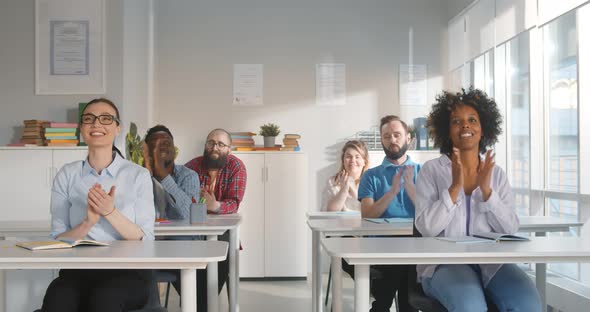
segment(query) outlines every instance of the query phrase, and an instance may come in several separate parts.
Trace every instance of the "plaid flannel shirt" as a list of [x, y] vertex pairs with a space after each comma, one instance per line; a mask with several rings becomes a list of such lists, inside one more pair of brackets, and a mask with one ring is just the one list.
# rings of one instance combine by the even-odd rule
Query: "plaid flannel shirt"
[[[222, 203], [217, 214], [228, 214], [237, 213], [239, 205], [243, 198], [246, 186], [247, 175], [245, 166], [241, 160], [230, 153], [227, 157], [227, 161], [225, 166], [219, 170], [214, 191], [215, 198]], [[211, 183], [208, 173], [208, 168], [206, 168], [203, 159], [202, 155], [184, 164], [185, 166], [197, 172], [199, 176], [200, 186], [202, 190]]]

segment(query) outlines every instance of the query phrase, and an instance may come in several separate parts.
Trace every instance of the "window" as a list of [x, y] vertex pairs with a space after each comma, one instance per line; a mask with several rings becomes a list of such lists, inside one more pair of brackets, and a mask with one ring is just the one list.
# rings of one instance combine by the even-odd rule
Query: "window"
[[[558, 198], [560, 194], [569, 193], [578, 193], [579, 158], [578, 131], [578, 51], [577, 45], [578, 39], [576, 23], [576, 12], [572, 11], [543, 26], [543, 86], [546, 117], [545, 122], [546, 158], [545, 191], [554, 195], [545, 198], [545, 211], [547, 215], [577, 220], [580, 216], [577, 201]], [[563, 263], [561, 264], [552, 264], [548, 267], [555, 272], [577, 280], [580, 280], [580, 263]], [[556, 233], [550, 235], [578, 235], [577, 230], [567, 233]]]
[[529, 44], [529, 32], [524, 32], [517, 37], [506, 43], [506, 91], [507, 109], [510, 117], [507, 126], [510, 137], [509, 143], [510, 177], [511, 184], [515, 191], [515, 197], [518, 213], [521, 215], [530, 215], [530, 210], [528, 190], [530, 189], [530, 108], [530, 88], [529, 55], [530, 51]]
[[549, 121], [546, 125], [548, 136], [548, 162], [547, 189], [554, 191], [577, 192], [578, 188], [578, 130], [577, 119], [578, 110], [577, 47], [576, 18], [575, 12], [571, 12], [546, 25], [543, 29], [544, 45], [544, 76], [545, 103]]

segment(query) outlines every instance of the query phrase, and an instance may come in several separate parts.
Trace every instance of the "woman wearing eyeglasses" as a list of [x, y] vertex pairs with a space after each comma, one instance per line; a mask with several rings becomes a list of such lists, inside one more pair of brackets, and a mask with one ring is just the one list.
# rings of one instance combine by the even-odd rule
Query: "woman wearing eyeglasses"
[[360, 211], [361, 205], [357, 197], [359, 181], [362, 175], [367, 169], [369, 164], [368, 151], [364, 142], [356, 140], [345, 142], [340, 157], [341, 162], [339, 171], [336, 175], [329, 178], [323, 192], [321, 209], [327, 211]]
[[[81, 117], [80, 132], [88, 147], [88, 155], [87, 159], [70, 163], [62, 167], [56, 176], [53, 184], [51, 200], [51, 212], [52, 218], [51, 235], [55, 238], [66, 238], [75, 240], [87, 238], [100, 241], [127, 240], [153, 240], [155, 212], [153, 201], [152, 184], [149, 172], [144, 168], [124, 159], [113, 145], [114, 139], [121, 132], [118, 109], [111, 101], [102, 98], [89, 101]], [[42, 311], [47, 312], [58, 311], [62, 312], [93, 311], [127, 311], [143, 307], [147, 301], [149, 285], [149, 272], [144, 270], [61, 270], [58, 277], [49, 285], [44, 298]]]

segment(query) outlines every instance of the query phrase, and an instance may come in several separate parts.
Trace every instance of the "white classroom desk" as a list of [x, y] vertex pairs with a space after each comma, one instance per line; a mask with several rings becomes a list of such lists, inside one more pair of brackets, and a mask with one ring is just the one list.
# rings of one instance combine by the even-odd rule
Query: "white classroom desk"
[[[432, 237], [410, 238], [339, 238], [323, 239], [321, 243], [333, 260], [333, 275], [338, 274], [333, 279], [334, 294], [341, 293], [342, 284], [341, 279], [342, 272], [340, 259], [344, 259], [348, 263], [355, 266], [355, 312], [366, 311], [369, 305], [369, 265], [424, 264], [442, 264], [505, 263], [540, 262], [546, 263], [565, 262], [590, 262], [590, 240], [578, 237], [538, 237], [526, 242], [486, 243], [460, 244], [438, 240]], [[340, 312], [342, 307], [341, 300], [337, 302], [333, 301], [333, 312]], [[546, 287], [545, 283], [536, 287]]]
[[[183, 312], [196, 312], [196, 269], [204, 269], [209, 264], [225, 260], [229, 243], [213, 241], [115, 241], [106, 247], [85, 247], [37, 251], [31, 251], [15, 246], [15, 241], [0, 241], [0, 270], [11, 269], [181, 269], [181, 303]], [[217, 296], [217, 286], [213, 292], [209, 289], [208, 300], [215, 300]], [[217, 281], [217, 274], [213, 277]]]
[[[349, 214], [344, 217], [336, 217], [330, 218], [326, 216], [316, 217], [321, 214], [315, 213], [308, 213], [308, 225], [312, 231], [312, 312], [323, 312], [321, 277], [321, 248], [320, 239], [326, 236], [352, 236], [375, 235], [412, 235], [413, 226], [412, 222], [406, 222], [383, 224], [379, 224], [360, 219], [360, 215], [351, 218]], [[581, 222], [565, 220], [561, 218], [545, 216], [520, 216], [520, 223], [519, 232], [535, 233], [535, 236], [545, 236], [547, 232], [565, 232], [569, 231], [571, 227], [579, 227], [584, 224]], [[537, 284], [544, 285], [546, 281], [546, 263], [536, 263], [536, 276]], [[547, 300], [544, 287], [538, 291], [544, 303]], [[339, 293], [333, 292], [333, 298], [339, 296]]]
[[[230, 312], [239, 312], [239, 241], [238, 236], [239, 228], [242, 218], [240, 214], [229, 214], [227, 215], [208, 215], [206, 223], [200, 224], [189, 224], [185, 222], [174, 222], [162, 224], [156, 224], [154, 229], [156, 237], [173, 236], [183, 236], [206, 235], [208, 240], [217, 240], [217, 236], [229, 231], [229, 251], [228, 255], [229, 267], [229, 276], [228, 287]], [[5, 221], [0, 223], [0, 239], [7, 237], [37, 237], [48, 236], [50, 232], [50, 224], [46, 221], [29, 221], [15, 222]], [[210, 264], [207, 268], [207, 279], [208, 289], [215, 289], [215, 294], [217, 294], [217, 273], [218, 269], [217, 262]], [[208, 310], [213, 311], [218, 311], [218, 300], [208, 300]], [[0, 306], [3, 306], [4, 300], [3, 296], [4, 292], [0, 290]], [[3, 273], [0, 273], [0, 288], [2, 287], [4, 279]], [[215, 280], [211, 279], [214, 275]]]

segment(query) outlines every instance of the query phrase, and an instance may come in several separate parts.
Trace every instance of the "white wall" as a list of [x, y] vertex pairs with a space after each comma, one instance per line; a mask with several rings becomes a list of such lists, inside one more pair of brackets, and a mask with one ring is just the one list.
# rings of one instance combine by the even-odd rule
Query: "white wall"
[[[230, 131], [258, 131], [260, 125], [267, 122], [279, 124], [283, 133], [300, 133], [302, 150], [310, 154], [310, 210], [316, 210], [319, 200], [316, 191], [335, 170], [335, 163], [342, 141], [360, 130], [365, 130], [378, 123], [380, 116], [387, 114], [399, 114], [398, 97], [398, 65], [408, 63], [408, 33], [411, 26], [414, 34], [414, 64], [428, 64], [428, 98], [430, 103], [443, 86], [442, 72], [446, 68], [445, 37], [447, 23], [445, 2], [424, 0], [370, 1], [337, 0], [321, 1], [310, 0], [294, 1], [277, 0], [217, 1], [156, 1], [155, 122], [160, 122], [172, 128], [176, 145], [180, 147], [179, 161], [184, 162], [202, 153], [205, 137], [210, 128], [223, 127]], [[346, 64], [348, 102], [344, 107], [315, 106], [315, 63], [336, 62]], [[264, 63], [264, 106], [244, 108], [232, 106], [233, 68], [234, 63]], [[257, 143], [261, 144], [261, 137], [256, 136]]]
[[447, 0], [447, 20], [451, 20], [452, 19], [473, 2], [476, 0]]
[[123, 106], [121, 102], [123, 93], [122, 72], [123, 64], [122, 51], [123, 35], [121, 30], [123, 26], [123, 7], [122, 2], [114, 0], [106, 0], [106, 69], [107, 93], [103, 95], [92, 94], [86, 95], [79, 95], [39, 96], [35, 95], [35, 33], [34, 29], [35, 21], [35, 0], [1, 0], [0, 6], [0, 60], [0, 146], [18, 141], [22, 132], [22, 121], [26, 119], [38, 119], [77, 122], [78, 103], [87, 101], [100, 96], [108, 97], [118, 104], [120, 111]]

